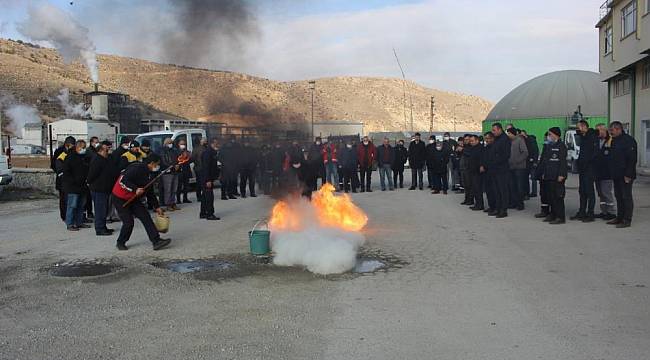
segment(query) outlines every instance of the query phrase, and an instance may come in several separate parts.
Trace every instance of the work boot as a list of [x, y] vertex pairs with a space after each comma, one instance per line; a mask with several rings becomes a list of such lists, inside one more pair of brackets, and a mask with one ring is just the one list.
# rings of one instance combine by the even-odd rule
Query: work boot
[[112, 232], [108, 231], [101, 229], [103, 230], [96, 231], [96, 236], [109, 236], [113, 234]]
[[242, 192], [241, 197], [242, 199], [247, 197], [247, 195], [246, 194]]
[[623, 220], [622, 222], [616, 225], [616, 228], [627, 228], [631, 227], [631, 221]]
[[183, 203], [188, 203], [188, 204], [193, 202], [191, 201], [187, 198], [184, 198], [183, 201]]
[[566, 223], [565, 219], [559, 219], [559, 218], [549, 222], [549, 224], [554, 225], [564, 224]]
[[443, 192], [443, 195], [448, 195], [448, 191], [447, 190], [443, 190], [442, 194]]
[[574, 215], [575, 216], [570, 217], [570, 220], [574, 221], [577, 220], [582, 220], [585, 216], [586, 215], [579, 212]]
[[508, 216], [507, 212], [502, 212], [504, 213], [497, 214], [496, 217], [497, 218], [506, 218]]
[[226, 196], [221, 196], [221, 200], [228, 200], [230, 199]]
[[608, 221], [612, 220], [616, 218], [616, 215], [612, 214], [603, 214], [602, 219], [606, 221]]
[[365, 191], [365, 187], [362, 186], [360, 189], [361, 194], [362, 193], [365, 193], [366, 189]]
[[227, 198], [232, 199], [236, 199], [238, 198], [234, 195], [231, 194], [227, 196], [229, 197]]
[[252, 193], [251, 192], [250, 197], [254, 198], [258, 196], [254, 193]]
[[622, 223], [623, 221], [624, 220], [617, 218], [616, 218], [612, 219], [613, 220], [607, 222], [608, 225], [618, 225]]
[[496, 216], [498, 215], [498, 211], [496, 210], [492, 210], [488, 212], [488, 216]]
[[414, 186], [412, 186], [408, 189], [411, 190], [416, 190], [416, 187]]
[[438, 190], [434, 190], [433, 189], [432, 194], [440, 194], [440, 191]]
[[589, 214], [584, 217], [583, 217], [582, 221], [583, 223], [587, 223], [594, 222], [595, 220], [594, 214], [590, 215]]
[[121, 251], [125, 251], [129, 249], [128, 248], [125, 244], [121, 243], [117, 243], [116, 248], [117, 246], [117, 249]]
[[68, 227], [67, 225], [67, 230], [70, 231], [79, 231], [79, 228], [77, 226], [73, 225], [69, 225]]
[[551, 215], [547, 215], [545, 219], [542, 221], [547, 222], [551, 222], [555, 220], [556, 219], [555, 217]]
[[480, 206], [472, 206], [469, 208], [473, 211], [483, 211], [484, 209], [484, 207]]
[[372, 192], [372, 189], [369, 187], [367, 187], [366, 190], [366, 192]]
[[153, 245], [153, 250], [159, 250], [167, 246], [171, 243], [171, 239], [167, 239], [159, 238]]
[[542, 210], [541, 212], [534, 215], [535, 218], [545, 218], [549, 215], [547, 210]]
[[207, 220], [211, 220], [212, 221], [216, 220], [220, 220], [220, 217], [216, 217], [215, 215], [210, 215], [204, 218]]
[[91, 228], [91, 226], [87, 224], [81, 224], [76, 227], [80, 229], [83, 228]]

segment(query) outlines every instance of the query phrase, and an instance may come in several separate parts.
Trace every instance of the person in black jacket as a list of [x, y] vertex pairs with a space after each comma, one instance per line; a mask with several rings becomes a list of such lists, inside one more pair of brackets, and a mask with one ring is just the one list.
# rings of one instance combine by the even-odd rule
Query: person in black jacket
[[226, 196], [230, 199], [237, 199], [237, 195], [239, 195], [237, 187], [237, 182], [240, 163], [240, 153], [241, 147], [236, 141], [235, 137], [232, 135], [228, 142], [225, 143], [221, 149], [220, 154], [220, 161], [222, 165], [221, 174], [222, 186], [225, 186]]
[[267, 144], [263, 144], [260, 151], [259, 158], [259, 165], [258, 172], [260, 187], [264, 195], [270, 195], [271, 189], [272, 166], [271, 157], [271, 152], [270, 148]]
[[[113, 187], [112, 194], [113, 204], [122, 222], [122, 226], [117, 241], [117, 248], [120, 250], [129, 250], [125, 243], [130, 239], [134, 225], [134, 218], [138, 218], [142, 223], [153, 246], [153, 250], [159, 250], [168, 245], [172, 240], [161, 238], [159, 233], [154, 224], [148, 211], [140, 199], [143, 195], [147, 197], [147, 201], [154, 205], [155, 212], [162, 216], [164, 213], [160, 207], [151, 187], [145, 190], [145, 187], [150, 180], [151, 173], [160, 171], [160, 164], [161, 160], [159, 156], [155, 154], [151, 154], [141, 162], [134, 162], [130, 164], [120, 176]], [[135, 197], [136, 199], [126, 206], [126, 203]]]
[[341, 152], [339, 158], [339, 164], [342, 168], [343, 176], [343, 189], [346, 194], [351, 190], [353, 193], [357, 193], [357, 187], [353, 179], [356, 177], [358, 162], [357, 152], [353, 145], [352, 141], [348, 140], [346, 143], [345, 147]]
[[270, 186], [271, 194], [276, 193], [280, 190], [280, 180], [282, 175], [283, 169], [283, 164], [285, 156], [286, 151], [285, 150], [280, 142], [276, 142], [270, 154]]
[[258, 154], [256, 149], [252, 147], [249, 141], [245, 140], [242, 147], [240, 149], [240, 164], [239, 171], [240, 181], [239, 188], [241, 197], [246, 199], [246, 186], [248, 186], [250, 197], [256, 197], [255, 186], [255, 176], [258, 164]]
[[394, 191], [394, 186], [392, 172], [391, 168], [395, 158], [394, 148], [390, 144], [390, 140], [384, 137], [382, 145], [376, 148], [378, 168], [380, 177], [380, 186], [382, 191], [386, 191], [386, 178], [388, 182], [388, 187], [390, 191]]
[[543, 220], [555, 225], [565, 223], [565, 212], [564, 199], [566, 191], [565, 186], [568, 171], [567, 154], [567, 150], [566, 146], [561, 140], [561, 130], [557, 126], [549, 129], [550, 142], [539, 165], [544, 185], [548, 191], [548, 198], [550, 205], [550, 214]]
[[63, 175], [62, 182], [63, 188], [67, 196], [66, 226], [69, 231], [77, 231], [81, 228], [89, 228], [90, 226], [84, 223], [85, 198], [87, 187], [86, 181], [88, 173], [88, 165], [85, 159], [86, 149], [86, 142], [83, 140], [78, 140], [75, 145], [75, 148], [71, 149], [68, 154], [63, 163]]
[[167, 173], [163, 174], [161, 178], [162, 190], [161, 192], [163, 201], [161, 201], [166, 207], [168, 211], [180, 210], [177, 206], [177, 195], [179, 179], [179, 173], [181, 169], [178, 163], [178, 158], [180, 154], [174, 146], [172, 138], [166, 138], [164, 141], [164, 146], [161, 151], [160, 159], [162, 168], [165, 169], [172, 167]]
[[202, 192], [200, 212], [200, 218], [208, 220], [220, 220], [220, 217], [215, 216], [214, 211], [214, 191], [213, 193], [214, 182], [219, 178], [218, 153], [218, 141], [214, 138], [210, 146], [205, 149], [201, 154], [201, 174], [197, 178], [201, 179], [201, 182], [196, 185], [202, 187]]
[[482, 158], [483, 158], [483, 147], [480, 143], [478, 135], [471, 135], [469, 140], [471, 149], [467, 167], [468, 178], [471, 183], [471, 202], [474, 205], [469, 208], [474, 211], [480, 211], [484, 210], [483, 185], [483, 177], [480, 170]]
[[411, 170], [411, 174], [412, 178], [410, 190], [415, 190], [417, 186], [421, 190], [423, 190], [423, 169], [426, 164], [426, 149], [425, 145], [421, 140], [421, 133], [415, 133], [415, 138], [410, 144], [408, 149], [409, 163]]
[[448, 192], [448, 173], [447, 175], [449, 158], [449, 148], [445, 146], [443, 142], [437, 141], [434, 146], [430, 150], [431, 152], [427, 161], [427, 170], [432, 181], [432, 194], [438, 194], [441, 192], [446, 195]]
[[496, 218], [504, 218], [508, 216], [507, 211], [509, 204], [508, 182], [509, 180], [509, 161], [511, 149], [511, 142], [505, 134], [502, 126], [499, 122], [492, 125], [492, 132], [495, 138], [494, 143], [494, 149], [492, 165], [494, 176], [497, 211]]
[[425, 146], [425, 161], [427, 176], [428, 188], [432, 190], [434, 187], [434, 175], [432, 171], [433, 163], [433, 157], [436, 150], [436, 140], [435, 135], [431, 135], [428, 140], [428, 142]]
[[65, 222], [67, 209], [67, 197], [63, 188], [62, 182], [63, 170], [63, 163], [69, 152], [75, 146], [76, 140], [73, 136], [67, 136], [63, 145], [55, 150], [50, 160], [50, 167], [54, 172], [56, 176], [55, 181], [55, 187], [59, 194], [59, 211], [61, 220]]
[[404, 171], [405, 165], [408, 159], [408, 150], [405, 148], [403, 140], [399, 140], [394, 148], [395, 154], [395, 159], [392, 165], [393, 177], [393, 182], [396, 189], [399, 183], [399, 188], [403, 188]]
[[189, 185], [190, 180], [192, 177], [192, 169], [190, 165], [192, 162], [191, 157], [191, 153], [187, 149], [187, 144], [185, 139], [178, 140], [175, 147], [180, 157], [181, 155], [190, 159], [191, 160], [180, 165], [180, 169], [178, 175], [178, 182], [176, 194], [176, 203], [191, 203], [192, 201], [188, 199]]
[[488, 215], [496, 215], [496, 200], [494, 178], [495, 174], [493, 172], [491, 162], [494, 158], [494, 135], [490, 132], [486, 132], [484, 135], [485, 146], [482, 152], [481, 162], [479, 170], [484, 179], [483, 184], [484, 192], [485, 192], [488, 204], [488, 208], [484, 211], [488, 213]]
[[584, 120], [580, 120], [577, 125], [577, 131], [578, 139], [576, 139], [580, 147], [579, 155], [577, 162], [579, 177], [579, 190], [580, 206], [578, 212], [569, 219], [574, 220], [581, 220], [584, 222], [593, 222], [596, 197], [594, 188], [595, 184], [593, 164], [594, 159], [599, 147], [598, 137], [595, 131], [589, 127], [589, 124]]
[[537, 182], [535, 178], [537, 164], [538, 164], [540, 155], [536, 137], [535, 135], [529, 134], [524, 130], [521, 130], [521, 135], [525, 140], [528, 151], [528, 163], [527, 167], [529, 174], [529, 185], [527, 194], [525, 200], [536, 197], [538, 192], [537, 186]]
[[614, 191], [617, 203], [617, 217], [607, 223], [611, 225], [616, 225], [617, 228], [626, 228], [631, 226], [634, 205], [633, 200], [632, 189], [633, 183], [636, 178], [637, 152], [637, 144], [635, 139], [624, 132], [622, 124], [617, 121], [610, 123], [610, 133], [612, 137], [611, 146], [609, 150], [609, 168], [614, 184]]
[[[543, 219], [550, 215], [550, 201], [548, 197], [549, 192], [546, 185], [547, 185], [543, 180], [543, 169], [539, 166], [540, 164], [538, 161], [535, 171], [534, 180], [539, 182], [539, 190], [541, 211], [533, 216], [536, 218], [541, 218]], [[548, 148], [551, 142], [548, 131], [544, 135], [544, 142], [540, 159], [547, 156]]]
[[108, 201], [114, 183], [113, 179], [114, 169], [108, 157], [108, 151], [112, 144], [107, 141], [103, 141], [100, 146], [95, 148], [95, 156], [90, 162], [87, 180], [95, 210], [94, 226], [97, 236], [104, 236], [111, 235], [113, 231], [107, 228], [106, 223], [106, 219], [108, 211]]
[[600, 207], [601, 213], [594, 216], [604, 220], [609, 221], [616, 218], [615, 204], [615, 200], [613, 192], [614, 186], [608, 163], [610, 154], [612, 139], [605, 124], [602, 123], [595, 126], [599, 140], [599, 148], [594, 159], [594, 170], [596, 189], [600, 202]]

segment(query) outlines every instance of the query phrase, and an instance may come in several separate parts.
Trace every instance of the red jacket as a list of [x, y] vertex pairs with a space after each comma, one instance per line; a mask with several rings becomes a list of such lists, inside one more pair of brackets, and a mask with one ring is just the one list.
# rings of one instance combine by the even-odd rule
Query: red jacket
[[328, 152], [332, 152], [331, 153], [332, 162], [338, 162], [337, 157], [337, 148], [335, 144], [334, 143], [330, 143], [322, 147], [321, 153], [323, 158], [324, 163], [328, 163]]
[[[357, 146], [357, 150], [358, 162], [361, 167], [367, 168], [371, 167], [376, 158], [376, 149], [373, 143], [369, 141], [366, 152], [366, 147], [362, 143]], [[368, 157], [366, 157], [366, 153], [367, 151]]]

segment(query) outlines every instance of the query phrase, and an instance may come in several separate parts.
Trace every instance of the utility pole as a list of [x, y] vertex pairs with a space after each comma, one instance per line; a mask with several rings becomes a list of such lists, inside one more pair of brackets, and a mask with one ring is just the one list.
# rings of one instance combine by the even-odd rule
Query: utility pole
[[434, 114], [435, 100], [434, 96], [431, 96], [430, 113], [430, 125], [429, 132], [432, 133], [434, 128]]
[[311, 137], [310, 141], [314, 141], [314, 94], [316, 81], [315, 80], [311, 80], [310, 82], [309, 80], [309, 88], [311, 92]]

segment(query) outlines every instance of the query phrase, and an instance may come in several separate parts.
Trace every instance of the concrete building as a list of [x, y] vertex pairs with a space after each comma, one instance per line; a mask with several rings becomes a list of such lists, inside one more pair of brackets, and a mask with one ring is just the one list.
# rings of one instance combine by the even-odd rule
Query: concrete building
[[607, 0], [601, 7], [600, 18], [596, 26], [599, 30], [599, 63], [601, 80], [608, 84], [608, 108], [610, 121], [621, 121], [627, 128], [630, 134], [636, 138], [639, 146], [639, 166], [650, 167], [650, 56], [650, 0]]

